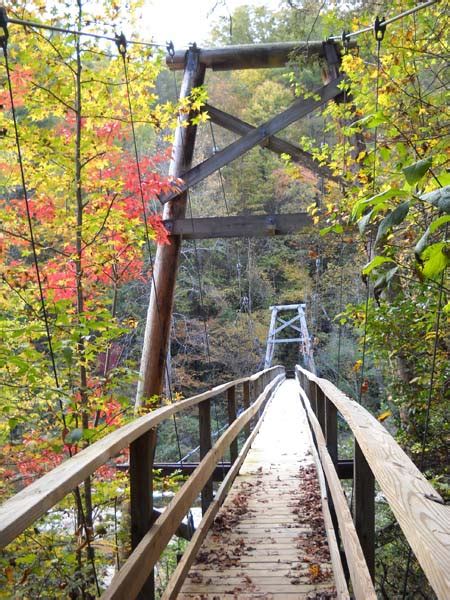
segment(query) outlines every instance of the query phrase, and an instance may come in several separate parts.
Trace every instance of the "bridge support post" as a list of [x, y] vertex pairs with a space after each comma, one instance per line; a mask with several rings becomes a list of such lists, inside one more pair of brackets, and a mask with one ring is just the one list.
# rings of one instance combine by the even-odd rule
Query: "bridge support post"
[[[164, 377], [165, 364], [170, 334], [175, 286], [181, 248], [182, 236], [174, 234], [169, 245], [158, 245], [154, 265], [150, 298], [147, 315], [140, 369], [140, 376], [136, 397], [136, 406], [141, 406], [152, 396], [161, 394]], [[176, 131], [171, 162], [169, 168], [169, 175], [174, 178], [180, 178], [191, 168], [197, 127], [188, 123], [193, 114], [184, 114], [179, 116], [179, 124]], [[188, 97], [193, 88], [202, 85], [204, 80], [205, 68], [199, 61], [199, 49], [194, 46], [187, 52], [186, 65], [179, 98]], [[187, 192], [182, 192], [164, 206], [163, 220], [184, 218], [187, 204]]]
[[[250, 387], [248, 379], [247, 381], [244, 381], [243, 386], [243, 407], [244, 411], [248, 409], [250, 405]], [[249, 424], [245, 426], [244, 430], [246, 438], [248, 438], [250, 434], [250, 422]]]
[[[130, 446], [130, 501], [131, 523], [131, 547], [133, 551], [150, 528], [154, 520], [153, 511], [153, 467], [156, 442], [156, 429], [152, 429], [133, 442]], [[154, 579], [154, 572], [152, 569], [137, 598], [141, 600], [153, 600], [155, 592]]]
[[[199, 404], [199, 410], [200, 458], [201, 461], [211, 448], [211, 400], [207, 399]], [[204, 487], [201, 493], [201, 497], [202, 515], [204, 515], [213, 498], [213, 480], [211, 477]]]
[[325, 434], [327, 449], [336, 469], [338, 462], [338, 455], [337, 432], [337, 410], [335, 405], [325, 396]]
[[325, 430], [326, 425], [325, 420], [325, 396], [322, 390], [319, 385], [315, 382], [313, 386], [313, 390], [315, 399], [316, 409], [316, 415], [323, 433], [326, 434], [326, 428]]
[[355, 526], [368, 568], [370, 574], [373, 582], [375, 577], [375, 493], [374, 476], [358, 443], [355, 438], [354, 463], [354, 508], [353, 515]]
[[[236, 403], [236, 390], [235, 385], [227, 390], [227, 398], [228, 418], [228, 422], [230, 426], [235, 420], [237, 416]], [[238, 456], [238, 441], [236, 437], [230, 444], [230, 461], [232, 465], [235, 462]]]

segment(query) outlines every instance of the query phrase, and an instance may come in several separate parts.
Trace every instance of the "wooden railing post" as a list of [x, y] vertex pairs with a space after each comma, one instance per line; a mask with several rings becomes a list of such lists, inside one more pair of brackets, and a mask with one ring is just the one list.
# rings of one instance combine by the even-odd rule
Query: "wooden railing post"
[[[259, 395], [258, 390], [258, 381], [254, 379], [251, 383], [251, 389], [250, 387], [251, 393], [251, 403], [255, 402]], [[250, 422], [251, 427], [252, 431], [257, 421], [257, 415], [255, 415]]]
[[313, 395], [315, 400], [316, 410], [316, 415], [323, 433], [325, 434], [325, 396], [322, 390], [318, 384], [315, 381], [312, 387], [313, 389]]
[[[130, 502], [131, 524], [131, 546], [133, 551], [153, 524], [153, 467], [156, 442], [156, 429], [152, 429], [135, 440], [130, 446]], [[138, 596], [138, 600], [153, 600], [155, 595], [154, 574], [152, 569]]]
[[[249, 408], [250, 404], [250, 384], [248, 380], [243, 382], [243, 407], [244, 411]], [[247, 438], [250, 434], [250, 424], [247, 424], [244, 429], [245, 435]]]
[[[209, 398], [199, 404], [199, 430], [200, 438], [199, 442], [200, 446], [200, 460], [202, 460], [211, 448], [211, 402]], [[213, 498], [213, 480], [211, 477], [204, 487], [201, 493], [201, 498], [202, 514], [205, 514], [206, 511]]]
[[325, 434], [327, 449], [336, 468], [337, 467], [338, 461], [337, 427], [337, 410], [334, 404], [325, 396]]
[[311, 404], [311, 406], [316, 417], [318, 416], [317, 404], [316, 395], [315, 391], [316, 383], [311, 381], [308, 377], [306, 380], [306, 392], [308, 397]]
[[[235, 421], [237, 416], [236, 403], [236, 390], [235, 385], [227, 390], [228, 422], [230, 426]], [[237, 437], [230, 443], [230, 460], [232, 464], [237, 458], [238, 456], [238, 441]]]
[[354, 462], [354, 490], [353, 494], [354, 506], [353, 515], [355, 526], [369, 571], [373, 581], [375, 576], [375, 495], [374, 476], [359, 445], [355, 439]]

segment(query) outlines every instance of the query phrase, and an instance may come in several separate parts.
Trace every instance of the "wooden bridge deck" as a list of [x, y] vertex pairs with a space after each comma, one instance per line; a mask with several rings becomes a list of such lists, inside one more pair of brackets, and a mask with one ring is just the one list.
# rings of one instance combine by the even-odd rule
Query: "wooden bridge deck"
[[299, 399], [297, 381], [287, 379], [278, 389], [266, 410], [265, 418], [240, 471], [200, 550], [178, 597], [184, 600], [227, 600], [232, 598], [247, 599], [282, 600], [328, 598], [336, 598], [334, 579], [322, 511], [319, 481], [310, 445], [310, 435], [304, 410]]

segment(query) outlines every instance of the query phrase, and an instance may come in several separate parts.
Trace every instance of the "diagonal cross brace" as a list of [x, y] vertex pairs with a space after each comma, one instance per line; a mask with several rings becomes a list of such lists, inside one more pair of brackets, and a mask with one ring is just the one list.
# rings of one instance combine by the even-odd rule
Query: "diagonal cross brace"
[[343, 92], [338, 85], [345, 80], [343, 75], [316, 91], [315, 95], [320, 97], [318, 99], [312, 98], [297, 100], [287, 109], [260, 126], [254, 129], [208, 159], [192, 168], [182, 175], [183, 182], [175, 192], [160, 196], [160, 202], [165, 203], [172, 200], [192, 186], [197, 184], [216, 171], [236, 159], [255, 146], [311, 112], [328, 101], [338, 96]]
[[[271, 136], [259, 144], [263, 147], [265, 147], [278, 154], [287, 154], [295, 161], [301, 164], [311, 171], [325, 178], [340, 182], [341, 178], [332, 174], [332, 172], [328, 167], [320, 165], [309, 152], [303, 150], [294, 144], [284, 139], [275, 136]], [[256, 127], [209, 104], [205, 104], [202, 110], [208, 114], [212, 122], [232, 132], [242, 136], [255, 129]]]

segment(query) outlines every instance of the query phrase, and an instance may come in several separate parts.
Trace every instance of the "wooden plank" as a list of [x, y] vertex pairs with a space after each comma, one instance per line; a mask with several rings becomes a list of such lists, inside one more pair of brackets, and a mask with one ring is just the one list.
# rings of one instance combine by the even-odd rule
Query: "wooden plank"
[[[208, 532], [212, 522], [225, 498], [243, 462], [247, 455], [253, 441], [259, 430], [262, 421], [264, 417], [264, 414], [256, 424], [241, 450], [237, 459], [233, 464], [228, 474], [219, 488], [213, 501], [205, 514], [192, 539], [185, 551], [181, 560], [172, 575], [160, 600], [175, 600], [188, 572], [205, 537]], [[244, 411], [248, 408], [244, 404]]]
[[[175, 286], [180, 253], [181, 239], [175, 237], [170, 244], [158, 244], [150, 282], [150, 296], [147, 313], [136, 398], [136, 406], [141, 406], [152, 396], [161, 394], [164, 380], [165, 364], [172, 320], [172, 316]], [[180, 113], [174, 141], [172, 158], [169, 167], [169, 176], [176, 180], [191, 167], [197, 128], [191, 121], [193, 113], [185, 114]], [[180, 92], [180, 98], [188, 97], [192, 89], [203, 84], [205, 69], [198, 60], [199, 56], [197, 48], [191, 48], [188, 53], [186, 67]], [[182, 193], [174, 204], [170, 203], [164, 208], [163, 219], [185, 218], [187, 195]]]
[[375, 486], [374, 477], [366, 460], [357, 442], [355, 440], [354, 459], [354, 465], [353, 508], [355, 526], [372, 580], [375, 581]]
[[[285, 154], [289, 155], [293, 161], [298, 162], [317, 175], [340, 183], [341, 178], [333, 175], [331, 170], [327, 167], [319, 164], [309, 152], [305, 151], [288, 141], [275, 136], [271, 136], [258, 145], [267, 148], [280, 155]], [[203, 109], [209, 116], [212, 122], [228, 130], [240, 135], [244, 135], [256, 127], [209, 104], [205, 104]]]
[[239, 157], [256, 145], [285, 128], [297, 120], [305, 116], [335, 97], [343, 93], [339, 86], [345, 80], [342, 76], [317, 90], [313, 97], [297, 100], [287, 109], [248, 133], [225, 148], [183, 174], [183, 182], [179, 187], [179, 193], [172, 192], [159, 197], [162, 203], [166, 203], [210, 175]]
[[[199, 404], [199, 430], [200, 438], [199, 442], [200, 446], [200, 464], [211, 448], [211, 400], [208, 399]], [[201, 500], [202, 514], [205, 514], [213, 498], [213, 481], [211, 476], [201, 491]]]
[[[136, 548], [153, 523], [153, 465], [157, 434], [156, 429], [152, 429], [133, 442], [130, 446], [130, 502], [131, 524], [131, 545], [132, 549]], [[152, 600], [156, 594], [153, 569], [149, 574], [138, 597], [141, 600]]]
[[318, 452], [321, 460], [321, 464], [332, 496], [343, 544], [347, 559], [354, 593], [356, 600], [373, 600], [377, 598], [358, 537], [347, 502], [331, 458], [328, 453], [323, 433], [306, 394], [301, 387], [300, 392], [313, 431], [315, 435]]
[[311, 217], [306, 213], [295, 213], [291, 214], [251, 215], [244, 215], [221, 217], [210, 217], [187, 219], [166, 220], [162, 221], [171, 236], [181, 235], [185, 239], [204, 239], [250, 237], [262, 237], [274, 235], [288, 235], [311, 227], [313, 223]]
[[[203, 393], [171, 405], [160, 408], [131, 422], [94, 443], [46, 474], [4, 503], [0, 507], [0, 547], [4, 547], [14, 539], [36, 520], [74, 489], [80, 483], [111, 458], [117, 455], [121, 450], [171, 416], [182, 411], [195, 406], [205, 399], [214, 397], [219, 394], [224, 392], [230, 387], [247, 381], [254, 382], [263, 371], [246, 378], [241, 378], [215, 387]], [[276, 366], [268, 370], [272, 375], [280, 373], [283, 368]]]
[[348, 397], [329, 381], [318, 378], [298, 367], [302, 371], [312, 380], [316, 379], [325, 394], [334, 404], [349, 425], [361, 450], [367, 461], [403, 532], [437, 597], [441, 600], [447, 600], [450, 587], [449, 571], [450, 557], [450, 511], [436, 491], [388, 432], [366, 409]]
[[[313, 55], [320, 57], [324, 56], [323, 41], [293, 41], [270, 43], [233, 45], [217, 48], [200, 50], [200, 60], [203, 65], [214, 70], [227, 70], [257, 68], [275, 68], [285, 66], [290, 60], [294, 60], [299, 56], [303, 55], [309, 57]], [[166, 64], [170, 70], [183, 70], [186, 62], [186, 49], [175, 51], [173, 56], [167, 55]], [[350, 47], [356, 47], [356, 40], [350, 40]], [[342, 48], [338, 42], [337, 47]]]
[[[200, 595], [208, 591], [221, 592], [223, 585], [239, 599], [247, 588], [256, 597], [269, 591], [277, 600], [285, 592], [300, 591], [317, 592], [325, 588], [332, 594], [334, 586], [327, 546], [320, 519], [320, 507], [309, 499], [318, 495], [317, 481], [307, 437], [307, 423], [305, 413], [299, 401], [297, 387], [294, 381], [285, 381], [272, 399], [259, 433], [254, 442], [213, 527], [206, 538], [197, 561], [193, 566], [179, 597], [191, 590]], [[311, 565], [321, 565], [324, 581], [311, 582]], [[279, 463], [287, 460], [291, 463], [288, 471]], [[309, 543], [314, 536], [314, 551]], [[306, 515], [311, 515], [310, 523]]]
[[137, 596], [146, 578], [146, 574], [153, 568], [177, 527], [202, 488], [208, 480], [215, 466], [231, 443], [243, 428], [256, 413], [266, 397], [285, 375], [278, 375], [269, 385], [249, 409], [243, 412], [236, 420], [231, 427], [224, 432], [201, 462], [196, 470], [171, 501], [166, 509], [130, 556], [121, 569], [114, 577], [109, 588], [102, 595], [103, 600], [111, 599], [118, 600], [132, 600]]

